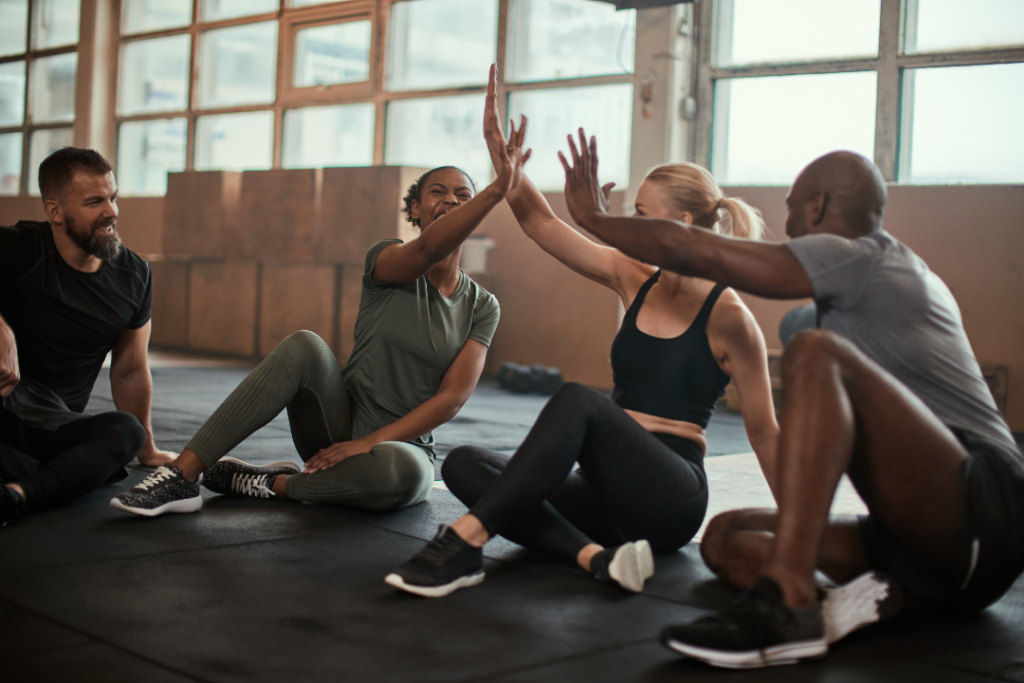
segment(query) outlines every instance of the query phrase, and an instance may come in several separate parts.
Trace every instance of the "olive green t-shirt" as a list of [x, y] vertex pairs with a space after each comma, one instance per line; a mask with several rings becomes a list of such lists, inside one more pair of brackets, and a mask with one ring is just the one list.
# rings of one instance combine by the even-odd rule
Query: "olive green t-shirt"
[[[489, 346], [499, 320], [500, 309], [496, 298], [463, 273], [452, 296], [447, 299], [424, 275], [409, 284], [395, 285], [376, 282], [371, 276], [378, 256], [388, 245], [401, 244], [402, 240], [390, 239], [375, 243], [366, 256], [360, 305], [355, 327], [355, 344], [350, 357], [342, 372], [352, 403], [353, 439], [358, 439], [399, 419], [435, 395], [447, 370], [469, 338]], [[410, 441], [433, 453], [433, 435], [428, 433]]]

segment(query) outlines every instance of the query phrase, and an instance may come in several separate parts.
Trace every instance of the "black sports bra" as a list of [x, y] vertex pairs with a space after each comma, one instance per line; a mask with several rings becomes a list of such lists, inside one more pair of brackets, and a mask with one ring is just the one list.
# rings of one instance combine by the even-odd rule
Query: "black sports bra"
[[636, 327], [637, 316], [648, 292], [661, 276], [658, 270], [641, 288], [627, 311], [612, 345], [611, 360], [615, 383], [612, 398], [622, 408], [656, 416], [693, 423], [705, 428], [730, 378], [719, 366], [711, 350], [706, 332], [707, 322], [714, 306], [725, 286], [718, 284], [712, 289], [691, 326], [682, 334], [674, 338], [661, 338], [647, 335]]

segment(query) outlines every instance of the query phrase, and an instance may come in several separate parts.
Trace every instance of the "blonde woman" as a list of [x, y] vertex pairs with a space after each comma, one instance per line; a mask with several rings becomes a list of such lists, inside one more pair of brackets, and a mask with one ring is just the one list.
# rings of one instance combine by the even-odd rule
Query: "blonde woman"
[[[385, 579], [391, 584], [418, 595], [437, 597], [484, 580], [481, 546], [498, 533], [531, 549], [571, 560], [598, 578], [638, 593], [653, 572], [652, 552], [673, 552], [691, 540], [703, 522], [709, 495], [703, 465], [707, 422], [731, 377], [740, 393], [748, 436], [771, 486], [778, 428], [772, 402], [764, 339], [751, 313], [733, 291], [709, 281], [662, 271], [587, 239], [558, 218], [518, 165], [507, 199], [525, 233], [550, 254], [576, 272], [613, 290], [628, 309], [610, 350], [615, 386], [611, 399], [577, 383], [567, 383], [551, 399], [513, 457], [470, 445], [457, 448], [448, 455], [441, 470], [448, 487], [471, 511], [439, 534], [427, 546]], [[638, 189], [635, 215], [665, 218], [746, 239], [757, 239], [765, 228], [759, 214], [741, 200], [725, 196], [707, 171], [693, 164], [667, 164], [651, 170]], [[495, 107], [492, 82], [485, 130], [492, 150], [506, 146]], [[518, 132], [513, 125], [508, 155], [521, 157], [526, 125], [525, 116]]]

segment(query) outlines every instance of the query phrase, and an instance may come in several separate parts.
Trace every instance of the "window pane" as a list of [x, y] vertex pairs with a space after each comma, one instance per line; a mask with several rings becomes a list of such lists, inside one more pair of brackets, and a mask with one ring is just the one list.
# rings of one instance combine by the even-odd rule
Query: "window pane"
[[189, 25], [192, 20], [192, 0], [125, 0], [123, 20], [123, 33], [128, 34], [146, 32]]
[[524, 170], [540, 190], [563, 190], [565, 183], [564, 171], [556, 154], [561, 150], [568, 156], [567, 134], [574, 134], [581, 125], [588, 136], [597, 136], [600, 163], [599, 168], [601, 183], [614, 182], [620, 187], [628, 186], [632, 108], [632, 86], [628, 84], [598, 86], [517, 92], [510, 96], [510, 117], [518, 123], [520, 114], [525, 114], [529, 120], [525, 147], [533, 149], [532, 155]]
[[790, 185], [803, 167], [819, 156], [838, 149], [855, 151], [871, 159], [874, 154], [877, 74], [873, 72], [862, 72], [718, 80], [715, 85], [715, 98], [712, 170], [720, 184]]
[[0, 0], [0, 56], [26, 52], [27, 42], [28, 0]]
[[79, 0], [34, 0], [35, 5], [34, 18], [33, 45], [35, 49], [44, 49], [77, 43], [79, 38]]
[[333, 166], [365, 166], [373, 164], [375, 105], [371, 103], [347, 105], [312, 107], [287, 111], [284, 119], [283, 167], [288, 168], [303, 168]]
[[298, 30], [296, 36], [294, 83], [295, 87], [303, 87], [365, 81], [369, 76], [369, 58], [372, 23], [368, 21], [357, 21]]
[[826, 3], [815, 0], [721, 0], [718, 6], [717, 61], [718, 65], [731, 65], [776, 62], [797, 62], [854, 57], [877, 57], [880, 19], [880, 0], [830, 0]]
[[74, 117], [75, 83], [77, 60], [77, 53], [67, 53], [35, 60], [32, 67], [31, 100], [31, 118], [35, 122], [73, 121]]
[[405, 165], [432, 168], [445, 165], [454, 165], [468, 173], [480, 189], [489, 182], [491, 175], [490, 159], [482, 135], [484, 96], [475, 94], [447, 97], [417, 99], [391, 102], [387, 109], [385, 163], [389, 165]]
[[968, 6], [957, 0], [906, 0], [906, 19], [905, 52], [911, 53], [1024, 44], [1024, 3], [1019, 0], [973, 0]]
[[123, 196], [166, 195], [167, 172], [184, 171], [186, 160], [187, 121], [183, 118], [123, 123], [119, 131], [117, 177], [119, 193]]
[[288, 0], [288, 6], [293, 7], [302, 7], [322, 4], [343, 1], [347, 0]]
[[198, 170], [249, 170], [268, 169], [272, 166], [274, 126], [273, 112], [269, 111], [208, 116], [197, 119], [195, 158], [194, 167]]
[[186, 109], [189, 77], [190, 37], [187, 33], [163, 38], [126, 43], [122, 50], [119, 96], [120, 114], [127, 115], [148, 112], [180, 110]]
[[909, 70], [904, 73], [903, 127], [899, 180], [917, 183], [1024, 183], [1024, 99], [1024, 63]]
[[73, 144], [73, 129], [69, 128], [39, 130], [32, 132], [29, 155], [29, 171], [28, 186], [29, 194], [38, 196], [40, 192], [38, 186], [38, 167], [45, 158], [59, 149]]
[[203, 0], [202, 20], [207, 22], [277, 11], [279, 7], [279, 0]]
[[0, 126], [20, 125], [23, 121], [24, 117], [26, 65], [24, 61], [0, 64]]
[[258, 104], [274, 102], [275, 96], [275, 84], [277, 53], [277, 21], [271, 21], [210, 31], [203, 34], [199, 84], [200, 94], [200, 107], [207, 108], [245, 104]]
[[19, 193], [22, 158], [22, 137], [21, 133], [0, 134], [0, 195], [15, 195]]
[[616, 11], [613, 5], [585, 0], [512, 0], [509, 17], [506, 80], [513, 82], [548, 80], [633, 72], [636, 25], [636, 11]]
[[432, 89], [436, 88], [486, 84], [489, 65], [496, 60], [497, 16], [498, 0], [406, 0], [392, 4], [388, 84], [391, 91]]

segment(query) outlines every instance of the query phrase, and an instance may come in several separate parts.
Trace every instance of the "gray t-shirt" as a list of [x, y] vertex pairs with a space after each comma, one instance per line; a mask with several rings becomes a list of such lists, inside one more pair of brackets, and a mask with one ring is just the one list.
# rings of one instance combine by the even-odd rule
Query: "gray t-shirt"
[[844, 336], [906, 386], [947, 426], [966, 430], [986, 439], [1017, 449], [1012, 434], [996, 406], [965, 333], [958, 305], [945, 283], [927, 267], [923, 260], [884, 230], [853, 240], [833, 235], [813, 235], [794, 239], [787, 244], [804, 268], [813, 285], [820, 326]]
[[[396, 421], [435, 395], [446, 372], [469, 338], [489, 346], [499, 320], [500, 309], [496, 298], [463, 273], [452, 296], [447, 299], [424, 275], [409, 284], [395, 285], [376, 282], [371, 276], [378, 256], [386, 247], [403, 242], [397, 239], [379, 241], [366, 255], [359, 312], [356, 320], [354, 348], [342, 372], [352, 403], [353, 441]], [[433, 433], [426, 433], [411, 442], [433, 451]]]

